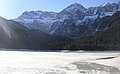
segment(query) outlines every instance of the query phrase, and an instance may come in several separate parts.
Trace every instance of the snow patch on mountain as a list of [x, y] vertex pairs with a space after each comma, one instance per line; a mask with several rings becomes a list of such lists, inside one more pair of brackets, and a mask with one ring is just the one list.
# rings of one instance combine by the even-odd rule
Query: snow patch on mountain
[[[64, 9], [60, 12], [58, 13], [54, 12], [38, 11], [33, 11], [27, 12], [29, 11], [24, 12], [21, 16], [16, 19], [14, 19], [15, 21], [23, 23], [24, 25], [31, 29], [35, 29], [49, 32], [50, 34], [54, 34], [56, 31], [60, 29], [60, 27], [66, 23], [65, 20], [69, 19], [70, 20], [74, 23], [75, 23], [76, 26], [83, 25], [87, 25], [88, 23], [88, 26], [92, 24], [90, 23], [94, 23], [97, 18], [101, 18], [107, 16], [112, 16], [115, 12], [120, 10], [120, 2], [118, 3], [107, 3], [107, 4], [96, 7], [85, 8], [85, 7], [78, 3], [76, 3], [72, 4]], [[63, 23], [58, 23], [61, 22]], [[55, 23], [57, 24], [54, 24]]]
[[37, 29], [38, 30], [44, 28], [45, 30], [44, 31], [48, 30], [50, 25], [52, 25], [52, 24], [56, 18], [57, 13], [53, 12], [39, 11], [31, 11], [29, 12], [27, 11], [25, 12], [20, 16], [16, 19], [13, 20], [21, 23], [25, 25], [23, 26], [25, 26], [30, 29]]

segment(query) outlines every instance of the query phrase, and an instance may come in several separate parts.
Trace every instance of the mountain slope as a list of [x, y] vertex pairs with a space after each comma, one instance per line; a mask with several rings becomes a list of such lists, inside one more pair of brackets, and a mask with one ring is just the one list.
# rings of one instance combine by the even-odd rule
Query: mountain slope
[[50, 49], [54, 49], [54, 44], [62, 40], [62, 39], [63, 38], [59, 37], [60, 38], [52, 36], [44, 32], [37, 30], [31, 30], [27, 28], [21, 24], [17, 22], [11, 20], [7, 20], [1, 17], [0, 18], [0, 48], [6, 48], [14, 50], [14, 49], [17, 50], [25, 49], [34, 50], [47, 49], [45, 50]]
[[118, 12], [120, 11], [116, 12], [113, 16], [108, 19], [110, 19], [108, 23], [108, 21], [105, 22], [107, 25], [105, 29], [106, 30], [103, 30], [102, 34], [101, 32], [99, 33], [100, 32], [96, 33], [95, 39], [96, 37], [97, 46], [101, 46], [102, 48], [102, 46], [107, 49], [107, 48], [110, 49], [120, 49], [120, 12]]
[[26, 32], [27, 32], [27, 28], [26, 28], [20, 24], [16, 22], [9, 20], [3, 19], [5, 18], [0, 17], [0, 36], [1, 34], [0, 39], [0, 47], [3, 48], [12, 48], [20, 46], [22, 46], [20, 47], [24, 46], [24, 42], [20, 42], [22, 41], [20, 40], [24, 41], [21, 39], [23, 39]]
[[86, 36], [82, 37], [78, 40], [76, 42], [76, 40], [70, 44], [65, 45], [66, 48], [66, 46], [70, 46], [69, 48], [79, 49], [88, 50], [119, 50], [120, 48], [120, 11], [116, 12], [113, 16], [110, 17], [107, 17], [101, 18], [101, 20], [96, 23], [100, 23], [102, 26], [104, 23], [104, 27], [102, 27], [102, 30], [97, 31], [94, 36]]

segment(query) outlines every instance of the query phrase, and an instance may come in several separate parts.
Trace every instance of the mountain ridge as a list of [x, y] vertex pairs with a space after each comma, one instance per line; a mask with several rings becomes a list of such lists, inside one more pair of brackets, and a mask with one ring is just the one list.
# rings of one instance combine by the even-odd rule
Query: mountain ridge
[[[76, 23], [74, 24], [77, 25], [86, 25], [91, 26], [99, 16], [101, 18], [107, 16], [112, 16], [115, 12], [119, 10], [120, 8], [119, 2], [117, 3], [108, 3], [102, 6], [94, 7], [85, 8], [84, 6], [78, 3], [75, 3], [70, 5], [61, 11], [57, 13], [53, 12], [36, 11], [24, 12], [21, 16], [16, 19], [14, 19], [16, 20], [14, 21], [21, 22], [27, 27], [31, 29], [41, 30], [41, 31], [51, 34], [55, 34], [55, 36], [57, 31], [58, 33], [57, 29], [58, 30], [60, 29], [60, 25], [62, 26], [64, 26], [58, 22], [65, 23], [63, 22], [66, 20], [70, 20]], [[57, 21], [59, 24], [56, 24]], [[52, 28], [54, 25], [54, 29]], [[64, 29], [63, 29], [63, 31], [66, 31]], [[63, 32], [61, 32], [63, 33], [65, 32]], [[58, 28], [59, 26], [59, 29]]]
[[120, 43], [119, 38], [120, 38], [119, 34], [120, 34], [119, 28], [120, 20], [120, 10], [119, 12], [120, 7], [119, 3], [113, 3], [109, 4], [109, 3], [103, 6], [94, 7], [86, 8], [79, 4], [75, 3], [62, 10], [62, 11], [58, 13], [50, 12], [36, 11], [24, 12], [21, 16], [16, 19], [10, 20], [5, 19], [1, 17], [0, 18], [0, 34], [2, 35], [0, 38], [0, 46], [1, 48], [5, 48], [26, 49], [32, 50], [49, 49], [55, 49], [55, 50], [65, 49], [76, 50], [74, 49], [93, 50], [106, 50], [119, 49]]

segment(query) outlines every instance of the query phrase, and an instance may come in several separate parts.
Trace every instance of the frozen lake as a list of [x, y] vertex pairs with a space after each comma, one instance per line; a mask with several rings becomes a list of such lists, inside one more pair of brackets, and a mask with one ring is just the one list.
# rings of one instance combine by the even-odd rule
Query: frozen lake
[[12, 51], [0, 51], [0, 74], [120, 74], [120, 52], [80, 52], [82, 53], [72, 52], [67, 53], [61, 52], [30, 52]]

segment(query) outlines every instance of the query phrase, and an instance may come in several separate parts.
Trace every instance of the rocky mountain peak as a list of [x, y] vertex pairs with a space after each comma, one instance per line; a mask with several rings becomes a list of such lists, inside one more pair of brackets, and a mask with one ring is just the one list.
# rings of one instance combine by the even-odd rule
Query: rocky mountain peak
[[80, 8], [84, 9], [86, 8], [82, 5], [78, 3], [74, 3], [69, 6], [67, 7], [69, 8], [73, 8], [71, 7], [76, 8]]
[[85, 7], [78, 3], [73, 3], [75, 4], [72, 4], [63, 10], [62, 12], [73, 12], [78, 11], [83, 12], [87, 9]]
[[75, 4], [72, 4], [64, 9], [62, 11], [58, 13], [58, 16], [59, 18], [64, 20], [65, 19], [71, 19], [71, 18], [76, 20], [77, 19], [83, 19], [84, 15], [85, 15], [86, 9], [85, 7], [78, 3], [73, 3]]

